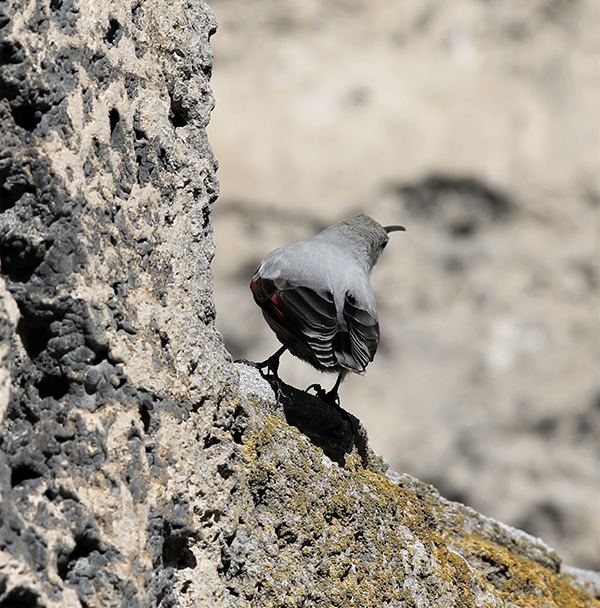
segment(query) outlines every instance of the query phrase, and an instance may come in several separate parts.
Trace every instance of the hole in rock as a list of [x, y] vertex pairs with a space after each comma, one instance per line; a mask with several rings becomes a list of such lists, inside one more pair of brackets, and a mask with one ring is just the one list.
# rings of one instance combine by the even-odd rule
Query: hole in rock
[[171, 97], [171, 102], [169, 118], [175, 128], [182, 127], [187, 125], [189, 121], [189, 114], [187, 110], [182, 106], [181, 100], [175, 100]]
[[5, 41], [0, 44], [0, 65], [15, 64], [21, 63], [23, 60], [22, 46], [17, 42], [13, 42]]
[[118, 42], [121, 37], [121, 27], [119, 22], [116, 19], [112, 18], [109, 21], [109, 26], [105, 34], [105, 40], [108, 45], [113, 46]]
[[114, 108], [112, 109], [111, 109], [109, 113], [110, 128], [111, 136], [114, 132], [116, 127], [119, 122], [120, 118], [119, 112]]
[[[13, 240], [7, 241], [0, 243], [0, 258], [2, 265], [2, 273], [15, 283], [23, 283], [28, 282], [34, 272], [44, 259], [47, 249], [47, 243], [41, 243], [35, 246], [16, 236]], [[21, 192], [30, 191], [24, 188]], [[4, 206], [4, 200], [1, 205]]]
[[50, 325], [54, 318], [46, 319], [35, 319], [24, 307], [20, 307], [21, 317], [17, 326], [17, 332], [21, 339], [23, 346], [31, 360], [34, 360], [46, 349], [48, 342], [54, 335], [50, 329]]
[[165, 538], [163, 546], [163, 560], [165, 567], [172, 567], [177, 569], [190, 568], [196, 567], [196, 559], [189, 547], [190, 537], [180, 536], [169, 536]]
[[5, 181], [4, 185], [0, 185], [0, 212], [3, 212], [14, 206], [21, 198], [24, 194], [28, 193], [35, 194], [35, 189], [33, 185], [20, 183], [10, 184], [8, 187]]
[[68, 393], [70, 384], [69, 380], [65, 376], [59, 375], [56, 376], [52, 375], [45, 375], [37, 385], [38, 392], [41, 399], [49, 397], [53, 398], [57, 400], [63, 397]]
[[70, 554], [59, 557], [57, 567], [59, 575], [64, 581], [77, 560], [86, 558], [95, 552], [99, 550], [100, 543], [98, 538], [87, 532], [76, 537], [76, 543], [74, 549]]
[[21, 586], [17, 586], [9, 591], [0, 602], [0, 608], [41, 608], [38, 594], [32, 590]]
[[31, 103], [25, 102], [12, 108], [12, 113], [15, 123], [20, 127], [27, 131], [32, 132], [37, 126], [41, 120], [42, 116], [41, 112], [38, 112], [36, 107]]
[[16, 466], [11, 473], [11, 487], [15, 488], [14, 487], [28, 480], [32, 479], [36, 479], [42, 476], [32, 466], [25, 464]]

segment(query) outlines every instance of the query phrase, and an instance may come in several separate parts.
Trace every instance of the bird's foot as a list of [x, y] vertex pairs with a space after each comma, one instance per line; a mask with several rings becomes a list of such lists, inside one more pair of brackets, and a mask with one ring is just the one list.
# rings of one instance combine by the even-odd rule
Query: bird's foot
[[279, 357], [272, 356], [266, 360], [255, 364], [256, 368], [263, 372], [266, 368], [266, 375], [271, 375], [274, 379], [279, 379], [278, 373], [279, 363]]
[[287, 350], [288, 346], [284, 345], [276, 352], [270, 357], [264, 361], [259, 363], [255, 363], [254, 366], [262, 372], [266, 367], [267, 371], [267, 376], [270, 375], [275, 379], [279, 381], [278, 371], [279, 367], [280, 359], [281, 355]]
[[308, 392], [312, 389], [314, 389], [316, 395], [320, 398], [322, 398], [326, 393], [325, 389], [322, 388], [321, 385], [314, 383], [307, 387], [306, 391], [304, 392]]
[[340, 408], [339, 394], [338, 394], [337, 390], [332, 389], [332, 390], [328, 392], [320, 385], [315, 383], [306, 388], [306, 393], [312, 389], [315, 391], [315, 395], [322, 400], [331, 405], [337, 408]]
[[315, 383], [306, 388], [306, 393], [312, 389], [314, 390], [317, 397], [326, 403], [336, 408], [339, 412], [341, 416], [347, 420], [350, 426], [352, 441], [353, 442], [356, 435], [357, 428], [351, 415], [346, 412], [343, 408], [341, 408], [338, 391], [339, 382], [329, 391], [327, 391], [321, 387], [321, 385]]

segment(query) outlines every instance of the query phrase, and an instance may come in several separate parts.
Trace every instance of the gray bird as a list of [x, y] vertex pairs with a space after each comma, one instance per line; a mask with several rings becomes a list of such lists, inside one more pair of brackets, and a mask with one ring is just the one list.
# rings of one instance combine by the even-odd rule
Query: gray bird
[[331, 403], [338, 405], [338, 388], [348, 372], [363, 374], [376, 353], [380, 337], [376, 303], [370, 283], [370, 275], [389, 239], [389, 233], [406, 229], [401, 226], [383, 226], [364, 214], [358, 214], [334, 225], [306, 240], [274, 250], [265, 257], [254, 274], [250, 285], [255, 301], [261, 308], [265, 319], [283, 346], [265, 362], [258, 364], [258, 368], [268, 367], [276, 378], [280, 357], [287, 350], [320, 371], [339, 374], [332, 391], [327, 393], [317, 385], [317, 393]]

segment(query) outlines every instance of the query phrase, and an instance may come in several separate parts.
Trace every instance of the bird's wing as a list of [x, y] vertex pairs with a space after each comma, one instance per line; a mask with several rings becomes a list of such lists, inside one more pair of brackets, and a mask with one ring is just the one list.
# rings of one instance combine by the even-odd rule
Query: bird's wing
[[251, 287], [256, 303], [280, 325], [302, 343], [306, 345], [323, 366], [330, 367], [338, 364], [332, 346], [333, 341], [338, 328], [337, 312], [332, 294], [326, 290], [316, 290], [303, 286], [295, 286], [281, 279], [277, 279], [277, 285], [272, 279], [256, 278], [251, 282]]
[[377, 349], [380, 337], [379, 326], [376, 313], [368, 310], [366, 306], [361, 306], [353, 295], [348, 292], [345, 297], [343, 315], [347, 328], [338, 332], [334, 339], [333, 345], [336, 356], [341, 365], [359, 373], [364, 372], [367, 366], [373, 359]]
[[333, 295], [330, 291], [313, 289], [303, 286], [295, 286], [280, 279], [274, 280], [256, 277], [250, 284], [256, 302], [275, 321], [298, 340], [307, 346], [321, 364], [326, 367], [342, 366], [357, 373], [362, 373], [373, 359], [379, 342], [379, 327], [374, 306], [362, 305], [349, 291], [345, 296], [341, 321], [338, 317]]

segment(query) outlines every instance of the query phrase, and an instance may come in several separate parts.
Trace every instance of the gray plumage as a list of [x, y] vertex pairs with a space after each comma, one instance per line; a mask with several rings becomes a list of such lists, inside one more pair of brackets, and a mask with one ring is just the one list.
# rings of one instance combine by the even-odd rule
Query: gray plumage
[[293, 354], [321, 371], [341, 374], [334, 390], [349, 371], [362, 374], [375, 355], [380, 339], [376, 302], [370, 283], [370, 274], [388, 241], [390, 232], [405, 229], [400, 226], [384, 227], [368, 216], [359, 214], [338, 223], [303, 241], [274, 250], [265, 257], [252, 278], [251, 287], [256, 303], [262, 308], [265, 319], [281, 343]]

